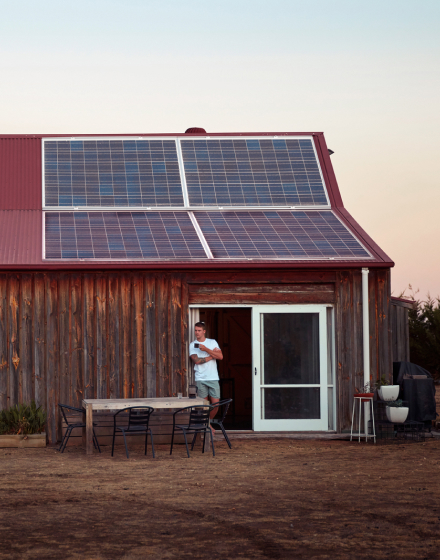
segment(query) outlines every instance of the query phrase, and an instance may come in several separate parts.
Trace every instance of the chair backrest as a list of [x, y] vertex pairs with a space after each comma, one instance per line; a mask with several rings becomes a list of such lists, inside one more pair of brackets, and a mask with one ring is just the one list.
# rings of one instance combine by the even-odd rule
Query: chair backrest
[[154, 408], [146, 406], [147, 407], [132, 407], [128, 409], [129, 413], [128, 428], [131, 426], [144, 426], [148, 429], [149, 420], [151, 415], [154, 410]]
[[80, 408], [78, 408], [67, 405], [61, 404], [59, 403], [58, 405], [60, 409], [65, 422], [67, 426], [71, 423], [67, 419], [66, 411], [71, 411], [81, 413], [84, 411]]
[[189, 424], [189, 428], [190, 428], [196, 425], [199, 427], [204, 426], [208, 426], [209, 420], [210, 411], [212, 410], [212, 407], [193, 407], [190, 411]]
[[209, 422], [209, 414], [213, 407], [209, 405], [196, 405], [194, 406], [186, 407], [178, 410], [174, 412], [173, 417], [173, 430], [177, 420], [183, 426], [183, 422], [178, 419], [179, 415], [189, 413], [189, 417], [187, 425], [188, 429], [196, 425], [199, 427], [204, 426], [208, 426]]
[[230, 404], [231, 403], [233, 399], [225, 399], [221, 401], [211, 406], [213, 407], [211, 408], [218, 408], [220, 411], [220, 416], [217, 420], [221, 422], [223, 422], [227, 414]]

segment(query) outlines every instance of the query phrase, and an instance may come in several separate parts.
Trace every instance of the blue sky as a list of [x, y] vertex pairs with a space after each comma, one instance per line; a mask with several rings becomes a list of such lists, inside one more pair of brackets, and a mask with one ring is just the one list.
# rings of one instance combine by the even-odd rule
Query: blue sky
[[411, 1], [296, 1], [139, 1], [0, 1], [0, 77], [1, 129], [3, 133], [67, 133], [180, 132], [191, 126], [202, 126], [211, 132], [232, 131], [324, 131], [329, 146], [335, 151], [332, 159], [346, 207], [397, 264], [392, 273], [393, 291], [397, 296], [410, 282], [424, 294], [440, 294], [440, 261], [438, 213], [440, 202], [439, 114], [440, 84], [440, 2], [427, 0]]

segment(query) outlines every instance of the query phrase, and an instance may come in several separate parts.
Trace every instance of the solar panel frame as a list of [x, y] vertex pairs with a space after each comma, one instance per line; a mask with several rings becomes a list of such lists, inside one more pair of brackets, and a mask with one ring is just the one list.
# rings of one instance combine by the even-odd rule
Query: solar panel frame
[[[194, 213], [204, 237], [216, 261], [250, 260], [263, 261], [367, 261], [373, 258], [372, 254], [348, 228], [332, 210], [250, 210], [246, 208], [241, 210], [207, 211], [198, 211]], [[272, 224], [276, 222], [276, 227]]]
[[[268, 136], [258, 135], [253, 136], [245, 135], [238, 135], [236, 136], [223, 136], [187, 138], [179, 137], [179, 142], [181, 146], [185, 168], [185, 188], [187, 188], [189, 204], [192, 209], [199, 208], [208, 209], [238, 209], [247, 208], [251, 209], [266, 208], [330, 208], [330, 203], [327, 186], [324, 177], [319, 159], [313, 139], [313, 136], [297, 136], [293, 135], [273, 136]], [[251, 193], [252, 189], [252, 185], [257, 186], [257, 181], [252, 181], [250, 176], [253, 169], [260, 171], [259, 179], [262, 184], [265, 180], [269, 189], [270, 181], [276, 181], [279, 177], [281, 186], [286, 186], [281, 194], [287, 199], [286, 190], [290, 189], [292, 194], [295, 189], [293, 183], [283, 183], [281, 180], [283, 171], [287, 172], [288, 166], [290, 170], [289, 180], [295, 183], [293, 166], [304, 164], [304, 157], [299, 161], [295, 163], [291, 157], [285, 158], [285, 164], [281, 163], [283, 153], [278, 160], [277, 150], [281, 147], [275, 148], [276, 143], [285, 143], [290, 140], [297, 141], [298, 143], [303, 142], [303, 147], [300, 149], [301, 155], [303, 150], [313, 152], [313, 162], [316, 166], [318, 172], [320, 185], [323, 193], [319, 193], [322, 203], [316, 204], [303, 204], [299, 201], [279, 204], [273, 202], [259, 203], [247, 203], [233, 204], [226, 201], [220, 202], [217, 201], [210, 204], [196, 204], [191, 201], [192, 195], [191, 190], [192, 186], [187, 183], [192, 177], [187, 177], [187, 170], [191, 171], [188, 166], [191, 165], [191, 161], [185, 158], [187, 155], [181, 144], [190, 143], [203, 143], [214, 142], [218, 143], [224, 157], [218, 159], [209, 159], [209, 152], [205, 158], [201, 156], [201, 160], [205, 159], [212, 164], [209, 168], [206, 162], [200, 164], [202, 172], [206, 175], [205, 182], [211, 172], [212, 177], [210, 182], [214, 184], [214, 171], [218, 172], [222, 171], [220, 164], [228, 160], [232, 162], [234, 153], [226, 143], [237, 142], [245, 142], [247, 146], [255, 143], [255, 153], [263, 153], [261, 169], [255, 166], [251, 166], [248, 174], [241, 173], [241, 180], [240, 177], [240, 169], [237, 170], [237, 176], [234, 181], [228, 183], [225, 171], [223, 180], [225, 185], [231, 184], [234, 188], [241, 187], [243, 191], [243, 199], [251, 194], [255, 197], [258, 197], [258, 191], [255, 187], [255, 192]], [[275, 170], [275, 164], [273, 173], [269, 174], [269, 158], [263, 159], [269, 155], [269, 152], [264, 152], [261, 149], [260, 141], [267, 143], [272, 142], [274, 153], [274, 162], [278, 163]], [[303, 189], [308, 179], [308, 172], [305, 167], [304, 171], [307, 176], [306, 182], [302, 176], [301, 189]], [[209, 187], [215, 195], [214, 187], [205, 183], [203, 186], [204, 193]], [[221, 187], [220, 176], [217, 172], [218, 186], [218, 190], [222, 189], [226, 190], [228, 187]], [[251, 159], [252, 147], [247, 148], [249, 157]], [[303, 195], [298, 194], [300, 191], [296, 189], [298, 199], [302, 196], [306, 196], [305, 190]], [[286, 144], [286, 152], [294, 151], [292, 145], [288, 150]], [[249, 185], [244, 193], [243, 184]], [[242, 182], [243, 177], [250, 182], [248, 183]], [[243, 151], [243, 159], [242, 166], [246, 158]], [[238, 169], [241, 161], [236, 160]], [[287, 166], [286, 169], [280, 169], [282, 165]], [[308, 196], [313, 196], [311, 189]], [[309, 143], [306, 150], [305, 142]], [[218, 169], [213, 169], [213, 166], [218, 166]], [[226, 165], [233, 165], [233, 163], [229, 163]], [[199, 190], [202, 191], [201, 185]]]
[[[47, 137], [42, 139], [42, 207], [46, 210], [108, 210], [113, 211], [118, 210], [183, 209], [185, 205], [182, 186], [182, 167], [177, 157], [177, 142], [175, 136], [106, 136], [80, 137]], [[58, 152], [60, 144], [69, 145], [70, 167], [60, 174], [58, 167], [49, 161], [53, 154], [49, 151], [50, 143], [56, 143]], [[76, 168], [77, 164], [74, 160], [75, 151], [71, 144], [77, 142], [96, 143], [96, 161], [89, 161], [89, 155], [83, 147], [77, 152], [83, 155], [82, 170]], [[136, 143], [150, 147], [150, 159], [147, 155], [148, 149], [139, 151], [136, 144], [136, 161], [130, 162], [133, 158], [128, 143]], [[78, 185], [84, 184], [84, 193], [77, 193], [76, 201], [70, 187], [74, 176], [79, 180]], [[163, 157], [161, 161], [155, 162], [154, 148], [160, 148], [153, 145], [154, 141], [162, 144]], [[109, 151], [113, 155], [107, 164], [106, 160], [106, 152], [100, 151], [98, 143], [106, 143]], [[156, 169], [154, 165], [164, 162], [170, 172], [160, 173], [161, 169]], [[47, 172], [51, 164], [53, 173], [58, 172], [54, 182], [54, 186], [50, 185], [51, 174]], [[100, 204], [89, 204], [89, 198], [94, 196]], [[164, 142], [173, 144], [175, 160], [169, 146], [164, 146]], [[70, 197], [71, 200], [60, 203], [60, 196]], [[102, 204], [103, 198], [109, 196], [110, 205]], [[147, 181], [151, 181], [151, 189], [148, 193], [145, 188]], [[160, 201], [161, 196], [173, 201], [175, 203]], [[121, 142], [121, 154], [118, 154], [116, 144]], [[86, 191], [86, 179], [90, 183], [89, 192]], [[49, 199], [58, 196], [58, 202]], [[130, 165], [137, 165], [137, 169], [131, 169]], [[91, 166], [96, 168], [92, 174]], [[137, 197], [139, 204], [134, 204]], [[175, 163], [175, 169], [170, 169]], [[121, 198], [127, 199], [122, 203]], [[161, 184], [165, 185], [166, 189]]]
[[69, 212], [45, 211], [43, 223], [43, 259], [53, 261], [63, 261], [67, 260], [99, 262], [120, 261], [173, 261], [206, 262], [209, 258], [188, 212], [159, 211], [125, 211], [103, 212], [99, 210]]
[[[207, 209], [216, 208], [241, 209], [246, 207], [251, 209], [266, 208], [330, 208], [329, 197], [321, 166], [313, 140], [313, 136], [303, 136], [287, 135], [279, 136], [265, 135], [252, 136], [246, 135], [214, 136], [198, 137], [197, 140], [220, 141], [242, 140], [251, 142], [268, 141], [275, 141], [282, 142], [288, 140], [309, 141], [312, 148], [326, 203], [321, 205], [293, 204], [240, 204], [236, 206], [227, 204], [199, 205], [191, 203], [188, 191], [184, 160], [182, 152], [182, 142], [191, 141], [196, 139], [182, 136], [147, 136], [108, 136], [102, 137], [98, 136], [88, 137], [48, 137], [42, 139], [42, 156], [43, 160], [42, 173], [42, 205], [45, 210], [80, 210], [94, 211], [98, 209], [102, 211], [125, 211], [148, 210], [152, 209], [163, 210], [191, 210], [199, 208]], [[46, 204], [47, 193], [45, 147], [48, 142], [73, 142], [96, 141], [108, 142], [123, 141], [171, 141], [175, 142], [180, 180], [180, 187], [183, 199], [183, 205], [117, 205], [105, 206], [76, 204], [66, 205], [61, 205]]]

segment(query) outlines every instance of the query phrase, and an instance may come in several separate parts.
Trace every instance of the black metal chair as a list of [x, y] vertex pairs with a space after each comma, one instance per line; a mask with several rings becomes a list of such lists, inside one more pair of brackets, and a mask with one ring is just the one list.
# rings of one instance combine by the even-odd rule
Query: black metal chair
[[[62, 404], [58, 404], [67, 427], [64, 435], [62, 439], [59, 450], [62, 454], [66, 447], [68, 441], [70, 437], [72, 430], [76, 428], [83, 428], [87, 425], [83, 422], [69, 422], [68, 417], [67, 419], [66, 411], [70, 411], [77, 412], [83, 414], [83, 409]], [[93, 431], [93, 443], [96, 450], [97, 448], [100, 454], [101, 452], [100, 447], [96, 435], [94, 428]], [[93, 422], [93, 427], [97, 426], [97, 424]]]
[[[153, 436], [151, 429], [149, 426], [150, 415], [154, 412], [154, 408], [146, 406], [137, 406], [135, 407], [128, 407], [117, 412], [114, 416], [114, 425], [111, 456], [113, 457], [116, 432], [122, 432], [124, 439], [125, 447], [127, 458], [129, 458], [129, 455], [126, 438], [126, 433], [133, 434], [140, 434], [145, 433], [145, 456], [147, 453], [147, 442], [148, 434], [150, 435], [151, 441], [153, 458], [155, 458], [155, 454]], [[124, 419], [129, 420], [125, 426], [117, 425], [118, 415], [129, 410], [129, 414]]]
[[[211, 430], [209, 426], [209, 416], [213, 407], [209, 405], [201, 406], [192, 406], [183, 408], [173, 413], [173, 427], [171, 444], [170, 455], [172, 454], [173, 449], [174, 435], [176, 430], [180, 430], [183, 432], [188, 458], [190, 457], [187, 438], [188, 433], [194, 434], [194, 440], [198, 433], [203, 433], [203, 440], [202, 453], [204, 453], [206, 433], [208, 433], [211, 439], [211, 441], [213, 456], [215, 456], [214, 444]], [[188, 414], [189, 411], [189, 421], [185, 424], [178, 423], [178, 414]]]
[[214, 425], [219, 426], [228, 445], [231, 450], [232, 446], [228, 437], [225, 429], [223, 423], [228, 412], [229, 406], [233, 399], [225, 399], [211, 406], [212, 408], [216, 408], [221, 412], [219, 418], [211, 419], [211, 424]]

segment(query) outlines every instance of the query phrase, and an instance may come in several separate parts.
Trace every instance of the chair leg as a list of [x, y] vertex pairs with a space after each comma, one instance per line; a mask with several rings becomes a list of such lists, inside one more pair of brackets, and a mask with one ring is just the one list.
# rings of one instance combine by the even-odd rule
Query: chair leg
[[148, 432], [146, 429], [145, 438], [145, 453], [143, 454], [147, 455], [147, 444]]
[[206, 427], [203, 432], [203, 438], [202, 453], [204, 453], [205, 448], [206, 432]]
[[211, 429], [209, 429], [210, 433], [211, 445], [212, 445], [213, 457], [215, 457], [215, 452], [214, 445], [213, 434]]
[[221, 429], [227, 443], [230, 449], [232, 448], [232, 446], [222, 423], [219, 423]]
[[174, 434], [175, 430], [174, 429], [174, 425], [173, 427], [172, 438], [171, 442], [170, 455], [172, 454], [173, 446]]
[[124, 438], [124, 442], [126, 451], [127, 458], [129, 458], [129, 454], [126, 440], [125, 431], [124, 429], [122, 432]]
[[69, 427], [66, 431], [64, 441], [64, 446], [61, 451], [61, 453], [63, 453], [66, 447], [67, 443], [69, 439], [73, 428]]
[[100, 454], [101, 452], [98, 440], [97, 441], [97, 437], [94, 428], [93, 430], [93, 435], [95, 448], [97, 448], [99, 452]]
[[114, 451], [115, 439], [116, 431], [115, 428], [113, 432], [112, 445], [112, 450], [111, 455], [113, 458]]
[[184, 437], [186, 447], [188, 458], [190, 458], [190, 456], [187, 440], [186, 434], [185, 430], [182, 430]]
[[155, 458], [155, 451], [154, 446], [153, 435], [151, 429], [149, 429], [150, 436], [152, 449], [153, 458]]
[[65, 440], [68, 428], [67, 427], [63, 437], [62, 438], [60, 446], [58, 450], [59, 451], [61, 451], [62, 447], [63, 447], [64, 441]]
[[192, 442], [191, 449], [191, 451], [193, 451], [197, 436], [198, 432], [195, 432], [194, 435]]

